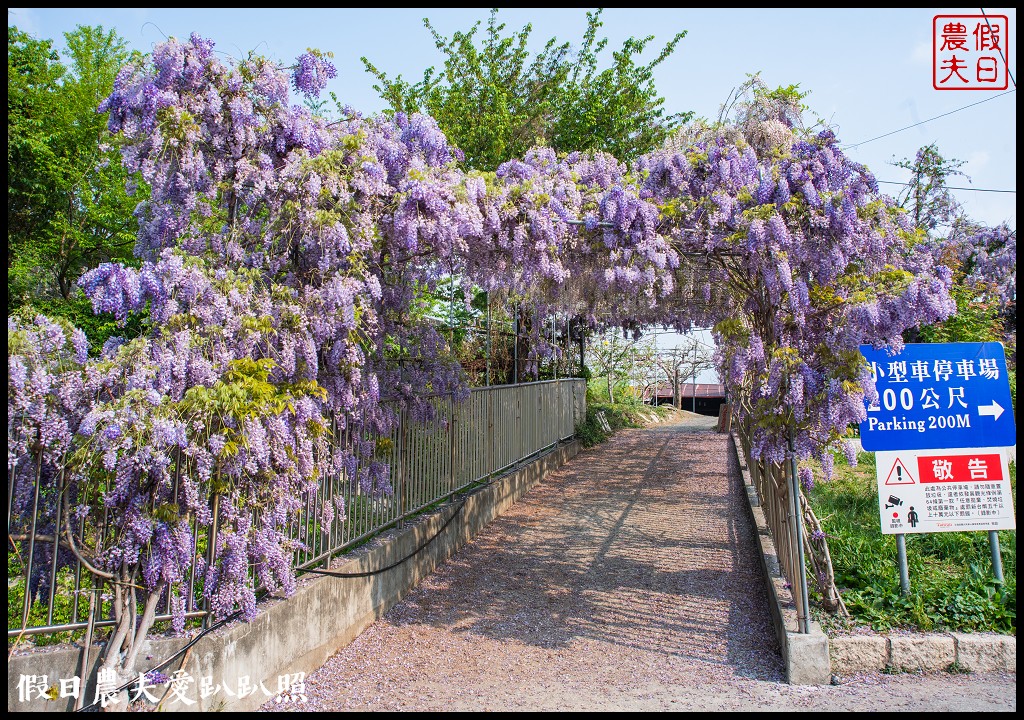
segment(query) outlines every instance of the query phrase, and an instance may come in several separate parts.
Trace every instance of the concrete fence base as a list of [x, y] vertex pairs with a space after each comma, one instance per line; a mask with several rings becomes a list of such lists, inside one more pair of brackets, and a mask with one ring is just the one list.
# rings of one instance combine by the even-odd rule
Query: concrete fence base
[[864, 672], [886, 671], [891, 672], [908, 672], [951, 670], [966, 672], [1016, 672], [1016, 637], [990, 633], [922, 633], [907, 636], [872, 635], [835, 637], [830, 640], [832, 672], [840, 676]]
[[[278, 679], [287, 675], [312, 672], [401, 600], [426, 576], [470, 541], [485, 525], [508, 509], [547, 474], [577, 454], [580, 446], [575, 440], [502, 477], [467, 498], [463, 506], [449, 505], [403, 529], [390, 531], [333, 564], [332, 570], [345, 573], [364, 572], [387, 566], [409, 555], [435, 535], [456, 511], [460, 513], [434, 541], [408, 561], [384, 573], [360, 578], [305, 577], [291, 597], [273, 599], [261, 606], [259, 615], [250, 623], [236, 622], [202, 638], [179, 660], [163, 671], [169, 675], [180, 669], [190, 674], [193, 682], [182, 695], [195, 703], [189, 704], [168, 695], [161, 709], [170, 711], [255, 710], [278, 692]], [[80, 674], [82, 650], [80, 646], [17, 652], [8, 660], [8, 711], [72, 710], [73, 699], [48, 700], [28, 689], [29, 699], [21, 701], [26, 692], [24, 676], [46, 677], [47, 688]], [[144, 671], [155, 666], [184, 646], [185, 638], [152, 639], [137, 670]], [[84, 690], [86, 705], [95, 699], [95, 678], [100, 647], [91, 650], [92, 660]], [[200, 680], [208, 676], [220, 690], [201, 698]], [[254, 688], [251, 694], [240, 698], [239, 687]], [[165, 686], [150, 691], [160, 696]]]
[[874, 634], [827, 637], [818, 624], [812, 621], [810, 634], [798, 634], [795, 604], [780, 569], [774, 546], [757, 493], [751, 482], [737, 438], [733, 435], [730, 440], [744, 479], [748, 503], [758, 534], [762, 564], [769, 589], [773, 620], [785, 663], [788, 681], [793, 684], [824, 684], [830, 682], [832, 674], [841, 676], [864, 672], [928, 672], [949, 670], [967, 672], [1016, 672], [1016, 637], [991, 633], [920, 633], [897, 635]]
[[769, 596], [769, 604], [773, 623], [779, 643], [789, 683], [799, 685], [812, 685], [829, 684], [831, 677], [829, 650], [829, 640], [816, 622], [809, 621], [810, 633], [799, 633], [795, 601], [781, 569], [774, 543], [755, 488], [739, 448], [739, 442], [734, 433], [730, 437], [730, 442], [742, 474], [750, 512], [753, 519], [759, 545], [761, 563]]

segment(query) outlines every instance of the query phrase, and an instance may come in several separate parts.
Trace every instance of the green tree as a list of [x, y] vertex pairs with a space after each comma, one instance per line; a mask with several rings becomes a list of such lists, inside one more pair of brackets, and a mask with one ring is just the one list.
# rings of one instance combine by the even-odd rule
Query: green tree
[[979, 298], [976, 290], [964, 282], [962, 277], [955, 276], [951, 293], [957, 305], [957, 313], [941, 323], [922, 327], [917, 336], [916, 341], [938, 343], [1003, 341], [1003, 324], [998, 316], [999, 306], [995, 298]]
[[8, 218], [8, 311], [29, 304], [82, 326], [94, 341], [103, 339], [105, 318], [93, 318], [91, 308], [74, 284], [83, 272], [107, 260], [131, 260], [137, 224], [132, 212], [137, 202], [126, 190], [127, 177], [107, 130], [107, 115], [96, 112], [99, 104], [111, 91], [116, 74], [131, 55], [122, 37], [101, 27], [80, 26], [64, 36], [67, 48], [64, 59], [54, 50], [52, 40], [39, 40], [14, 27], [9, 27], [8, 74]]
[[[498, 21], [498, 10], [492, 10], [482, 33], [480, 21], [466, 32], [455, 32], [449, 39], [437, 31], [427, 18], [423, 22], [444, 58], [444, 69], [426, 68], [421, 81], [410, 84], [400, 75], [392, 79], [363, 56], [364, 68], [378, 80], [374, 87], [394, 112], [422, 112], [434, 117], [451, 142], [463, 152], [466, 167], [492, 172], [503, 162], [524, 156], [535, 145], [549, 146], [560, 152], [602, 150], [626, 161], [659, 147], [681, 123], [688, 121], [693, 113], [667, 115], [653, 81], [653, 70], [672, 54], [686, 33], [678, 32], [649, 63], [639, 60], [655, 37], [629, 38], [606, 64], [607, 38], [598, 39], [601, 11], [587, 12], [587, 27], [578, 47], [551, 37], [539, 52], [531, 56], [528, 46], [532, 30], [530, 23], [513, 34], [505, 34], [506, 25]], [[518, 311], [520, 329], [544, 322], [522, 307]], [[491, 302], [495, 314], [510, 318], [514, 312], [508, 302]], [[528, 355], [529, 343], [523, 336], [516, 338], [520, 361]]]
[[907, 186], [897, 198], [898, 204], [905, 209], [923, 242], [931, 245], [938, 261], [953, 272], [953, 285], [951, 293], [957, 304], [957, 313], [943, 322], [907, 331], [906, 339], [911, 342], [965, 342], [1006, 341], [1001, 313], [1004, 306], [985, 284], [972, 279], [977, 249], [975, 245], [983, 227], [968, 217], [946, 184], [956, 176], [968, 177], [960, 170], [966, 161], [944, 157], [935, 143], [919, 148], [913, 159], [894, 160], [891, 164], [912, 173]]
[[625, 383], [632, 377], [639, 375], [648, 375], [653, 366], [656, 349], [652, 338], [626, 338], [613, 330], [609, 330], [600, 337], [594, 339], [587, 347], [587, 363], [593, 370], [594, 378], [605, 380], [608, 399], [611, 404], [615, 402], [614, 389], [618, 386]]
[[965, 220], [963, 210], [946, 184], [949, 179], [958, 176], [967, 177], [960, 169], [966, 162], [958, 159], [947, 159], [938, 151], [937, 144], [933, 143], [918, 150], [914, 159], [895, 160], [890, 164], [911, 172], [910, 181], [897, 199], [899, 205], [907, 210], [915, 227], [930, 235], [938, 233], [957, 231], [957, 225]]
[[502, 162], [521, 156], [534, 145], [547, 145], [560, 152], [603, 150], [625, 161], [658, 147], [679, 124], [689, 119], [690, 113], [667, 115], [653, 81], [653, 70], [672, 54], [685, 32], [678, 32], [649, 63], [638, 60], [654, 37], [626, 40], [620, 50], [612, 52], [611, 63], [600, 69], [608, 38], [598, 39], [601, 10], [587, 13], [588, 25], [578, 48], [551, 38], [533, 58], [527, 48], [532, 28], [529, 23], [515, 34], [503, 35], [506, 25], [497, 21], [497, 10], [492, 10], [479, 47], [477, 43], [480, 21], [467, 32], [455, 32], [450, 39], [442, 35], [425, 18], [424, 23], [444, 57], [444, 70], [426, 69], [421, 82], [409, 83], [400, 76], [391, 79], [364, 57], [361, 61], [378, 82], [374, 87], [395, 112], [422, 112], [432, 115], [452, 142], [464, 152], [467, 166], [492, 171]]

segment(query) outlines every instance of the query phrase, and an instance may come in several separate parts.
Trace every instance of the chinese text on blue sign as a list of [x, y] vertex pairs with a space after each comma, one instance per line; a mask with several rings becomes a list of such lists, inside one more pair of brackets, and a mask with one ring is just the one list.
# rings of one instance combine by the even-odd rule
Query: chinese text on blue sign
[[901, 353], [893, 355], [885, 348], [877, 350], [866, 344], [859, 348], [871, 367], [878, 395], [877, 401], [868, 406], [866, 420], [860, 424], [861, 441], [865, 450], [871, 451], [1012, 446], [1016, 444], [1015, 426], [1003, 347], [999, 342], [978, 343], [907, 344]]

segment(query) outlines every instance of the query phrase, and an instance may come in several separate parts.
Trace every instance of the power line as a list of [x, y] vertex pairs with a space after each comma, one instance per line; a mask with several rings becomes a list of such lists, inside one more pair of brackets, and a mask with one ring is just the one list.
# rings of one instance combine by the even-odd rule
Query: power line
[[[961, 190], [979, 192], [1005, 193], [1014, 194], [1017, 192], [1016, 190], [992, 189], [966, 187], [954, 186], [942, 186], [943, 189], [956, 190]], [[887, 184], [909, 186], [913, 183], [880, 180], [875, 180], [881, 184]]]
[[936, 116], [878, 136], [858, 143], [853, 143], [846, 146], [846, 148], [854, 148], [903, 131], [955, 113], [984, 103], [1009, 94], [1016, 92], [1015, 88], [999, 94]]

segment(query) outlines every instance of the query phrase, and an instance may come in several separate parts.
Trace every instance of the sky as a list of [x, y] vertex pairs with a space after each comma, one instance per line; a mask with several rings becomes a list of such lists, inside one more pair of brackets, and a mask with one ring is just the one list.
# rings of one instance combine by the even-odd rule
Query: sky
[[[603, 61], [628, 38], [654, 36], [643, 57], [650, 60], [678, 32], [687, 31], [673, 54], [655, 70], [654, 80], [668, 113], [692, 111], [699, 117], [717, 118], [721, 104], [751, 74], [759, 72], [768, 87], [798, 85], [811, 112], [832, 126], [850, 158], [867, 165], [882, 182], [903, 183], [910, 174], [890, 164], [895, 160], [913, 157], [919, 148], [934, 142], [943, 156], [964, 161], [963, 174], [948, 184], [987, 191], [953, 191], [971, 218], [991, 226], [1005, 221], [1016, 228], [1016, 106], [1015, 81], [1006, 90], [936, 90], [933, 86], [933, 18], [937, 15], [982, 15], [981, 8], [937, 8], [925, 9], [688, 9], [610, 8], [603, 11], [600, 36], [610, 39]], [[309, 47], [332, 53], [339, 75], [327, 86], [344, 103], [368, 115], [386, 108], [359, 58], [365, 57], [389, 76], [418, 81], [426, 67], [443, 65], [443, 59], [422, 19], [426, 18], [446, 38], [488, 18], [488, 8], [210, 9], [170, 8], [8, 8], [8, 22], [41, 39], [52, 39], [59, 50], [65, 33], [82, 24], [115, 29], [134, 48], [146, 53], [168, 36], [187, 38], [193, 31], [216, 42], [216, 49], [235, 59], [254, 51], [287, 65]], [[551, 36], [578, 45], [587, 23], [585, 8], [503, 8], [497, 13], [509, 34], [531, 23], [531, 50], [538, 51]], [[985, 7], [987, 16], [1007, 15], [1008, 31], [1004, 49], [1014, 81], [1017, 75], [1016, 9]], [[883, 191], [897, 194], [901, 185], [881, 184]]]

